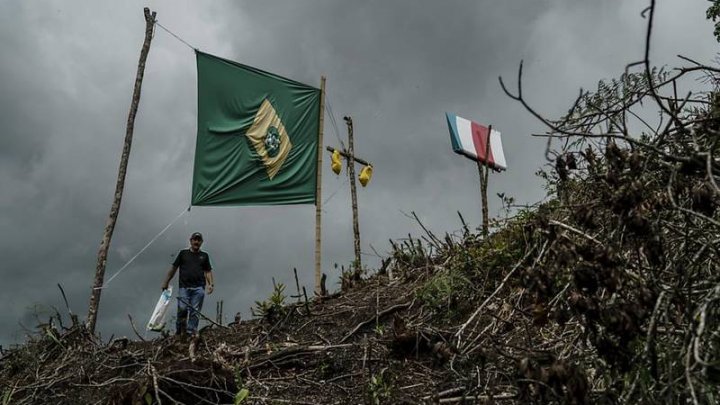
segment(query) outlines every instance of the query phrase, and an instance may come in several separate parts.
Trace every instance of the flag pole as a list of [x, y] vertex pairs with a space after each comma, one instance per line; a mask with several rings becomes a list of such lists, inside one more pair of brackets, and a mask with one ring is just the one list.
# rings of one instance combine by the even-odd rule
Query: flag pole
[[121, 203], [134, 129], [134, 124], [140, 98], [145, 66], [154, 30], [156, 12], [150, 12], [149, 8], [144, 7], [144, 15], [146, 24], [145, 31], [145, 36], [139, 59], [130, 110], [128, 115], [125, 140], [121, 157], [113, 203], [106, 224], [97, 257], [96, 270], [90, 300], [86, 325], [89, 332], [94, 334], [99, 304], [106, 267], [108, 252], [115, 226]]
[[484, 153], [484, 163], [481, 163], [479, 159], [477, 162], [480, 179], [482, 213], [482, 227], [483, 235], [486, 236], [489, 234], [489, 218], [487, 192], [489, 176], [489, 165], [488, 161], [489, 159], [490, 143], [491, 139], [492, 125], [488, 125], [488, 129], [486, 147]]
[[321, 265], [321, 219], [322, 201], [321, 196], [322, 174], [322, 158], [323, 136], [325, 101], [325, 86], [326, 80], [325, 76], [321, 76], [320, 110], [317, 152], [316, 185], [316, 193], [315, 204], [316, 208], [315, 241], [315, 293], [318, 297], [322, 295], [321, 278], [322, 278]]

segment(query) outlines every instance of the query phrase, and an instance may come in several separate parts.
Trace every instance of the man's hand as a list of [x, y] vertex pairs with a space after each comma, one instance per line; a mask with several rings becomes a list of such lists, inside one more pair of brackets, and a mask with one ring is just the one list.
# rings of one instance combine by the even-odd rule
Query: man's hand
[[161, 287], [163, 291], [167, 289], [168, 289], [169, 284], [173, 278], [176, 271], [177, 271], [178, 267], [174, 266], [171, 266], [165, 278]]
[[206, 287], [206, 292], [209, 296], [213, 292], [214, 288], [213, 284], [207, 284]]

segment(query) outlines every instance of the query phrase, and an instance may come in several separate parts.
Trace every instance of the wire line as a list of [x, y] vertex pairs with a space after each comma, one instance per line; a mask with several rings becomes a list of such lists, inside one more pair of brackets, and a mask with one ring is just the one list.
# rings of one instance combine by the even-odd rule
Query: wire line
[[138, 257], [159, 237], [163, 234], [179, 219], [187, 212], [189, 212], [191, 207], [186, 208], [162, 230], [156, 235], [138, 252], [124, 265], [117, 271], [100, 287], [95, 287], [95, 289], [102, 289], [106, 288], [109, 283], [124, 270]]
[[349, 183], [349, 179], [347, 177], [341, 184], [337, 186], [333, 192], [328, 196], [322, 204], [321, 207], [324, 207], [335, 195]]
[[340, 137], [339, 134], [339, 130], [336, 122], [331, 104], [326, 94], [326, 102], [328, 115], [334, 131], [335, 135], [339, 142], [343, 150], [345, 150], [346, 149], [344, 143]]
[[198, 48], [193, 46], [179, 36], [174, 33], [162, 25], [156, 19], [155, 24], [172, 36], [190, 48], [194, 51], [198, 51]]

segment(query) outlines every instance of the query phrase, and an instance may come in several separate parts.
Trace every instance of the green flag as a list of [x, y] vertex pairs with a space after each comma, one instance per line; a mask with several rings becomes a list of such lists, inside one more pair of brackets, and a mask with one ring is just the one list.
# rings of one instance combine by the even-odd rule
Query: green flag
[[320, 111], [320, 90], [282, 77], [198, 51], [197, 56], [198, 84], [198, 128], [192, 188], [192, 205], [258, 205], [315, 204], [319, 115]]

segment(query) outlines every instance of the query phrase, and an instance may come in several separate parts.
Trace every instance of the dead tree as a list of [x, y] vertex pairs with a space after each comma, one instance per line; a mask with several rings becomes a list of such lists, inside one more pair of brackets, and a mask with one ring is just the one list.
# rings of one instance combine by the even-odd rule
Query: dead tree
[[145, 36], [140, 55], [131, 104], [126, 127], [126, 134], [121, 158], [113, 201], [108, 219], [105, 228], [98, 253], [94, 280], [90, 300], [86, 325], [90, 332], [94, 334], [106, 266], [108, 252], [120, 207], [122, 199], [127, 168], [132, 142], [135, 120], [140, 98], [145, 66], [153, 35], [156, 13], [152, 12], [146, 7], [144, 13], [146, 23]]

